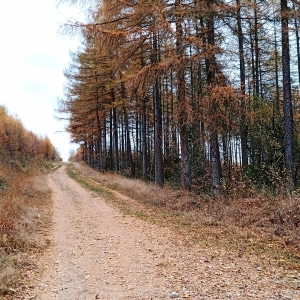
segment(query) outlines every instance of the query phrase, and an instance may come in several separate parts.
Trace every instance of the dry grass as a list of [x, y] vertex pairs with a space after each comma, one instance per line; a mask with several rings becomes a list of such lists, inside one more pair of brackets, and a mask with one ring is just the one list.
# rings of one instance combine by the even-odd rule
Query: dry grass
[[172, 226], [182, 233], [188, 235], [198, 242], [208, 243], [213, 242], [239, 252], [243, 255], [247, 252], [256, 252], [268, 253], [281, 262], [289, 263], [294, 266], [300, 266], [300, 203], [296, 193], [292, 198], [280, 197], [275, 198], [269, 195], [253, 194], [253, 197], [243, 199], [236, 197], [232, 199], [213, 199], [206, 195], [201, 196], [181, 190], [174, 190], [168, 187], [161, 189], [156, 186], [137, 180], [129, 179], [116, 174], [108, 173], [104, 174], [90, 168], [83, 164], [76, 164], [76, 172], [93, 180], [111, 189], [115, 190], [133, 199], [123, 198], [118, 205], [123, 208], [127, 205], [130, 212], [154, 222], [159, 223], [164, 226]]
[[16, 171], [4, 165], [0, 165], [0, 194], [0, 290], [0, 298], [14, 294], [26, 283], [24, 276], [26, 269], [30, 264], [29, 257], [33, 253], [42, 249], [46, 246], [47, 242], [44, 240], [38, 240], [36, 234], [41, 229], [48, 225], [50, 221], [49, 217], [50, 193], [46, 186], [46, 176], [41, 173], [37, 176], [38, 170], [22, 171], [20, 170]]

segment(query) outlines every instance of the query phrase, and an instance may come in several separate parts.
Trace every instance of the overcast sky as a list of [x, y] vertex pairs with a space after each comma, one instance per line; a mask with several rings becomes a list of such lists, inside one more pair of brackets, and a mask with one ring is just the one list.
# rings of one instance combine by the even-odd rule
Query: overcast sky
[[63, 96], [63, 85], [65, 81], [63, 74], [64, 69], [68, 66], [69, 58], [69, 51], [75, 51], [79, 45], [79, 39], [63, 36], [57, 32], [60, 25], [68, 19], [74, 19], [83, 20], [83, 15], [79, 15], [79, 9], [65, 5], [57, 5], [56, 0], [11, 0], [2, 2], [0, 6], [0, 33], [1, 37], [0, 58], [0, 72], [1, 76], [0, 105], [5, 105], [10, 114], [19, 116], [25, 128], [43, 136], [48, 135], [52, 143], [59, 151], [64, 160], [68, 159], [70, 148], [74, 149], [78, 146], [69, 144], [69, 136], [65, 133], [55, 133], [62, 130], [66, 124], [54, 118], [58, 98]]

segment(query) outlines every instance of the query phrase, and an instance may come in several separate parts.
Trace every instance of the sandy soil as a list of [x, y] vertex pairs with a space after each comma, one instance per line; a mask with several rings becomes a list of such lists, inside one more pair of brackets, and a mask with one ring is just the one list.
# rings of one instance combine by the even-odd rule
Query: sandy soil
[[103, 199], [84, 189], [66, 175], [64, 166], [49, 177], [49, 186], [53, 190], [54, 212], [53, 228], [50, 235], [51, 245], [38, 263], [43, 271], [34, 286], [35, 299], [45, 300], [58, 299], [64, 300], [87, 299], [166, 299], [170, 298], [185, 299], [290, 299], [300, 299], [300, 274], [296, 271], [289, 271], [275, 265], [267, 259], [259, 259], [255, 257], [246, 257], [220, 250], [208, 245], [204, 247], [191, 242], [188, 238], [183, 238], [171, 231], [129, 216], [122, 215], [119, 211], [105, 203]]

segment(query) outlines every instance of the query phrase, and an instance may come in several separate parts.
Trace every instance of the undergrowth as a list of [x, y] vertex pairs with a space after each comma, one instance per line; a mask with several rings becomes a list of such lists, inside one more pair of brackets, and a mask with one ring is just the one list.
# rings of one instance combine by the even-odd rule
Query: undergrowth
[[12, 169], [11, 163], [0, 163], [0, 271], [0, 299], [7, 299], [11, 299], [21, 291], [26, 284], [26, 266], [30, 265], [30, 257], [33, 253], [41, 251], [47, 246], [47, 241], [37, 239], [37, 231], [48, 225], [50, 221], [48, 213], [50, 201], [50, 192], [47, 188], [45, 174], [53, 167], [48, 163], [42, 163], [40, 160], [39, 164], [22, 166], [18, 161]]
[[[71, 164], [68, 169], [71, 176], [92, 191], [102, 195], [115, 204], [125, 212], [162, 225], [174, 227], [183, 234], [188, 234], [191, 240], [206, 243], [214, 243], [237, 251], [243, 255], [247, 253], [269, 253], [277, 261], [295, 267], [300, 267], [300, 193], [296, 192], [289, 198], [282, 196], [275, 197], [267, 193], [257, 193], [248, 198], [230, 197], [221, 198], [217, 200], [205, 194], [199, 195], [180, 190], [175, 190], [168, 187], [162, 189], [154, 185], [137, 180], [128, 179], [117, 174], [109, 173], [104, 174], [90, 168], [83, 164], [76, 163], [75, 167]], [[116, 190], [130, 198], [114, 196], [111, 190]]]

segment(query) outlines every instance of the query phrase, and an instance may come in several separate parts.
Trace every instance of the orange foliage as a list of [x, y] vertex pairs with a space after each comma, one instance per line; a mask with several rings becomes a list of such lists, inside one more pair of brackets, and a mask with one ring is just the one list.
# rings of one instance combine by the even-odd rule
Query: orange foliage
[[44, 149], [45, 157], [49, 159], [50, 158], [52, 158], [54, 150], [54, 148], [52, 144], [51, 143], [50, 139], [46, 136], [44, 139]]
[[55, 149], [48, 137], [43, 138], [38, 136], [32, 132], [25, 129], [21, 121], [15, 117], [10, 116], [7, 111], [5, 107], [0, 105], [0, 159], [5, 158], [10, 158], [14, 159], [28, 156], [31, 157], [37, 157], [51, 159], [59, 159], [58, 153]]

